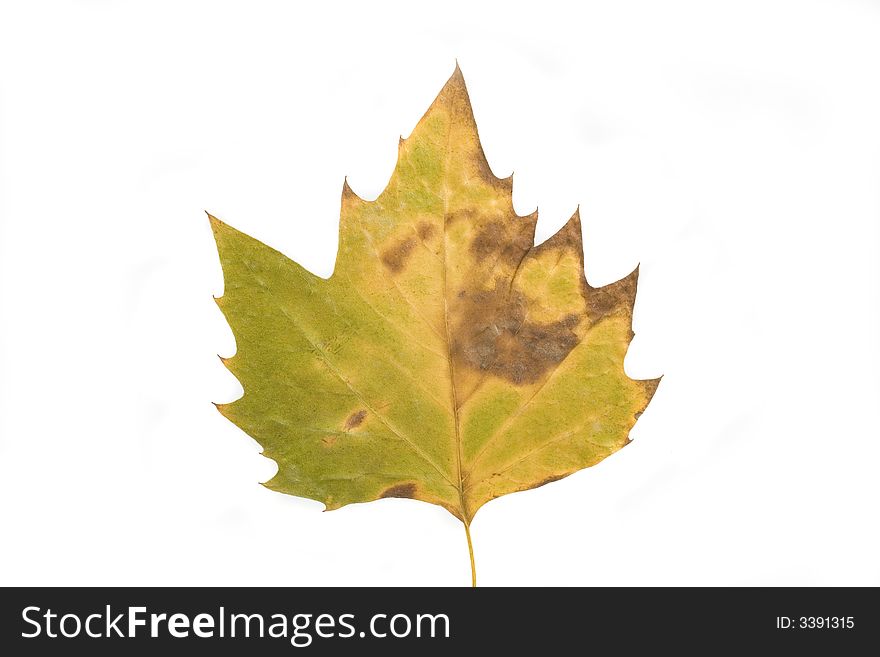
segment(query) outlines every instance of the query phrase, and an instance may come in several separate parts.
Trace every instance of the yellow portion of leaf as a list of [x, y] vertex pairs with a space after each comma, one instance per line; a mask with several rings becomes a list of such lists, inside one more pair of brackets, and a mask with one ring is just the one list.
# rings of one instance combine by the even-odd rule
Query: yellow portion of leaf
[[535, 214], [521, 217], [512, 209], [512, 180], [495, 178], [482, 151], [463, 78], [458, 68], [408, 139], [400, 142], [398, 163], [386, 189], [375, 202], [364, 201], [344, 185], [337, 266], [329, 279], [318, 278], [276, 251], [211, 217], [225, 278], [225, 294], [217, 300], [236, 336], [237, 354], [223, 361], [244, 386], [243, 398], [217, 408], [261, 444], [280, 470], [266, 486], [278, 491], [322, 501], [328, 509], [385, 497], [408, 497], [444, 506], [468, 525], [479, 507], [499, 495], [540, 486], [597, 463], [627, 443], [629, 431], [653, 394], [658, 380], [634, 381], [624, 375], [623, 360], [630, 341], [637, 272], [605, 288], [590, 288], [584, 275], [580, 220], [577, 213], [549, 241], [534, 247]]

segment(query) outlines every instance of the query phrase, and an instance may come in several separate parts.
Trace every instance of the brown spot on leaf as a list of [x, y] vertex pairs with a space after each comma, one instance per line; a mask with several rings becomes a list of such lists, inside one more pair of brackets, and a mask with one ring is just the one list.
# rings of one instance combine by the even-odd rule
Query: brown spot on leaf
[[491, 264], [500, 261], [516, 266], [531, 247], [533, 242], [533, 226], [525, 222], [498, 221], [491, 221], [482, 227], [470, 245], [470, 251], [478, 262], [487, 261]]
[[416, 491], [416, 486], [412, 483], [406, 483], [404, 484], [398, 484], [387, 489], [379, 496], [382, 498], [414, 498]]
[[624, 278], [605, 286], [597, 288], [588, 287], [586, 295], [588, 317], [593, 324], [603, 317], [621, 309], [631, 313], [635, 298], [638, 278], [638, 268]]
[[381, 256], [381, 260], [385, 266], [394, 273], [400, 272], [403, 268], [407, 259], [416, 243], [414, 238], [410, 238], [405, 239], [386, 251]]
[[503, 225], [498, 221], [492, 221], [483, 227], [471, 244], [470, 251], [478, 258], [483, 258], [495, 254], [504, 243], [506, 235]]
[[553, 475], [546, 478], [541, 481], [533, 487], [537, 488], [545, 485], [565, 478], [569, 474], [563, 474], [559, 475]]
[[358, 427], [363, 421], [367, 414], [367, 410], [359, 410], [348, 417], [343, 428], [347, 431], [354, 428]]
[[557, 322], [544, 324], [529, 322], [526, 315], [526, 301], [523, 295], [498, 282], [494, 290], [478, 292], [460, 300], [456, 313], [460, 318], [454, 334], [453, 355], [460, 364], [482, 372], [490, 373], [519, 385], [537, 382], [547, 371], [560, 363], [579, 342], [579, 337], [574, 331], [580, 321], [576, 315], [569, 315]]
[[434, 235], [435, 231], [435, 227], [431, 224], [427, 222], [419, 222], [417, 229], [417, 233], [419, 237], [423, 241], [427, 241]]

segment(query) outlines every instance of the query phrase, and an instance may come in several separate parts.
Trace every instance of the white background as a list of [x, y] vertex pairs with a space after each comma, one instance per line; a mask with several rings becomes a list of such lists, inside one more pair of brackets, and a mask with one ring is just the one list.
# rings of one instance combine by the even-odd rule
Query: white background
[[204, 209], [324, 275], [332, 271], [343, 176], [364, 198], [379, 195], [395, 163], [398, 135], [407, 135], [459, 61], [468, 83], [485, 149], [496, 175], [515, 173], [514, 203], [521, 214], [540, 206], [539, 241], [547, 238], [581, 204], [590, 283], [614, 281], [642, 262], [628, 374], [638, 379], [666, 375], [626, 450], [562, 482], [495, 500], [479, 513], [473, 527], [480, 582], [487, 585], [880, 585], [878, 393], [880, 386], [880, 5], [873, 1], [728, 2], [326, 3], [264, 2], [7, 2], [0, 13], [0, 584], [467, 585], [469, 573], [462, 525], [442, 509], [410, 500], [387, 500], [322, 514], [320, 504], [271, 492], [257, 484], [275, 472], [253, 441], [216, 412], [210, 401], [232, 401], [241, 389], [215, 356], [235, 351], [231, 333], [211, 298], [222, 292], [222, 276]]

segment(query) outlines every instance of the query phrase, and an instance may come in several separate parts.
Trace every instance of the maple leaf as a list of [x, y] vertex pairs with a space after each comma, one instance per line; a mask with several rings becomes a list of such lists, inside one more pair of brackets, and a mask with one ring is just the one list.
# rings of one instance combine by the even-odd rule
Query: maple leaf
[[388, 185], [375, 202], [364, 201], [343, 184], [338, 258], [331, 278], [320, 278], [271, 248], [210, 216], [225, 278], [225, 294], [217, 300], [234, 333], [238, 352], [223, 362], [243, 385], [243, 397], [217, 409], [262, 445], [265, 455], [278, 463], [278, 473], [265, 485], [273, 490], [324, 502], [327, 510], [383, 498], [411, 498], [443, 506], [464, 523], [475, 581], [470, 525], [479, 507], [499, 496], [544, 485], [595, 464], [629, 443], [628, 433], [652, 397], [659, 380], [632, 380], [624, 374], [623, 361], [629, 344], [638, 270], [610, 285], [593, 289], [585, 278], [580, 220], [577, 212], [552, 238], [534, 246], [537, 213], [518, 217], [512, 206], [512, 179], [493, 175], [482, 149], [463, 77], [458, 66], [409, 138], [400, 140], [398, 162]]

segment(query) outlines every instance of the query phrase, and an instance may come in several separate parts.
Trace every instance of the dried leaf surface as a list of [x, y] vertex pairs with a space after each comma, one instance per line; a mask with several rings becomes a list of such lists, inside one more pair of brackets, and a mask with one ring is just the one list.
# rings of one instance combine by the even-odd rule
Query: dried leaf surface
[[624, 375], [623, 362], [629, 344], [638, 271], [607, 287], [591, 288], [585, 278], [580, 220], [577, 213], [547, 242], [534, 246], [535, 215], [517, 216], [511, 202], [512, 181], [494, 176], [482, 150], [463, 77], [458, 67], [409, 138], [400, 142], [398, 164], [385, 191], [374, 202], [365, 201], [343, 186], [338, 259], [330, 279], [319, 278], [271, 248], [211, 217], [225, 279], [225, 295], [217, 300], [234, 333], [238, 352], [224, 362], [245, 388], [240, 400], [217, 406], [224, 415], [258, 441], [279, 467], [268, 488], [321, 501], [329, 509], [388, 497], [411, 498], [443, 506], [468, 525], [479, 508], [493, 498], [545, 484], [595, 464], [627, 444], [629, 432], [653, 395], [659, 380], [633, 380]]

